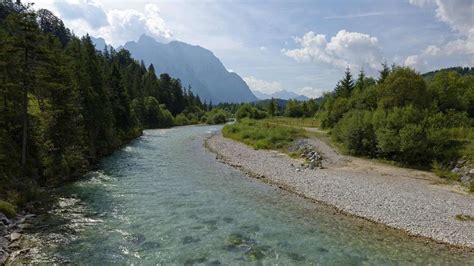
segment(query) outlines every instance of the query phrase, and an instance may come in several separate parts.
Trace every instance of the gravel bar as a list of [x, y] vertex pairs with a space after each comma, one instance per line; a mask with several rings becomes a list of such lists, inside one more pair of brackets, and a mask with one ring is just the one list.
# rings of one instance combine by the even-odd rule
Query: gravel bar
[[305, 197], [333, 206], [346, 213], [384, 224], [405, 231], [411, 235], [431, 238], [436, 241], [464, 247], [470, 249], [474, 248], [474, 221], [460, 221], [455, 217], [460, 214], [474, 217], [474, 197], [460, 194], [432, 185], [432, 182], [426, 180], [401, 176], [386, 176], [366, 171], [368, 173], [353, 172], [349, 169], [337, 168], [320, 169], [316, 170], [296, 168], [298, 161], [276, 151], [256, 150], [244, 144], [225, 138], [219, 133], [212, 136], [206, 140], [206, 146], [223, 161], [248, 173], [253, 176]]

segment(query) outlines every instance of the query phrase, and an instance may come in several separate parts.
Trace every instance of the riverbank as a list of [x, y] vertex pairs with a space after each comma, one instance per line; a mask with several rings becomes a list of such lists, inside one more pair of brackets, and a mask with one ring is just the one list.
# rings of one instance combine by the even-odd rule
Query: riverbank
[[474, 222], [459, 219], [460, 215], [467, 217], [474, 217], [474, 197], [461, 192], [452, 187], [439, 186], [436, 179], [424, 172], [394, 167], [332, 153], [331, 149], [327, 151], [324, 143], [319, 143], [322, 155], [328, 159], [323, 169], [311, 169], [299, 167], [300, 161], [278, 152], [265, 150], [255, 150], [241, 143], [225, 138], [220, 134], [216, 134], [206, 140], [206, 146], [226, 163], [242, 170], [253, 176], [305, 197], [333, 206], [346, 213], [357, 216], [395, 228], [405, 231], [411, 235], [430, 238], [436, 241], [450, 244], [474, 250]]

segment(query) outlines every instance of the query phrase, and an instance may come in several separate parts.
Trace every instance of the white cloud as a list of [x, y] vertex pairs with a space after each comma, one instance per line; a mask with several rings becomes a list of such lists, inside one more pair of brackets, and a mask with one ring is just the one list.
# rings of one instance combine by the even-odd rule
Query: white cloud
[[106, 9], [100, 2], [93, 0], [38, 0], [35, 6], [49, 9], [63, 19], [67, 27], [72, 28], [75, 34], [81, 36], [87, 34], [96, 37], [101, 37], [114, 46], [122, 45], [127, 41], [136, 40], [143, 34], [149, 35], [160, 41], [166, 42], [173, 38], [173, 34], [166, 24], [157, 5], [151, 4], [146, 4], [143, 12], [133, 9]]
[[444, 22], [448, 24], [451, 28], [457, 31], [466, 35], [473, 30], [474, 24], [474, 1], [470, 0], [437, 0], [436, 3], [437, 4], [436, 15], [439, 20]]
[[[430, 45], [423, 50], [419, 55], [411, 55], [405, 59], [405, 65], [413, 67], [421, 71], [429, 70], [442, 67], [457, 65], [465, 66], [474, 64], [474, 1], [470, 0], [434, 0], [428, 1], [410, 0], [410, 3], [423, 7], [430, 3], [436, 6], [435, 14], [438, 19], [448, 25], [452, 30], [460, 35], [460, 38], [446, 42], [441, 45]], [[417, 2], [423, 2], [422, 4]]]
[[295, 89], [295, 93], [306, 96], [310, 98], [317, 98], [323, 95], [324, 92], [326, 92], [326, 90], [315, 88], [314, 88], [310, 86], [306, 86], [302, 88]]
[[413, 5], [420, 6], [418, 7], [423, 7], [428, 5], [434, 3], [435, 0], [409, 0], [409, 3]]
[[160, 41], [166, 41], [172, 38], [172, 33], [166, 26], [164, 20], [160, 17], [160, 13], [158, 7], [152, 4], [146, 4], [145, 13], [142, 13], [135, 10], [118, 10], [114, 9], [107, 12], [107, 15], [110, 26], [103, 27], [96, 31], [95, 34], [105, 39], [115, 45], [120, 45], [128, 41], [137, 39], [140, 35], [145, 34], [150, 35]]
[[264, 52], [268, 50], [266, 46], [260, 46], [259, 49]]
[[356, 32], [349, 32], [345, 30], [340, 30], [335, 36], [331, 37], [330, 41], [326, 40], [326, 35], [320, 34], [316, 34], [311, 31], [307, 33], [301, 38], [298, 37], [294, 38], [296, 43], [302, 47], [291, 50], [283, 50], [283, 53], [299, 62], [320, 62], [329, 64], [339, 68], [360, 68], [362, 67], [374, 69], [378, 68], [383, 59], [381, 50], [378, 44], [378, 39], [370, 35]]
[[64, 19], [71, 20], [82, 20], [88, 24], [91, 27], [95, 29], [108, 25], [107, 16], [104, 11], [101, 5], [95, 1], [87, 0], [81, 0], [77, 1], [59, 1], [53, 2]]
[[266, 94], [270, 94], [281, 90], [281, 85], [279, 82], [273, 81], [269, 81], [258, 79], [252, 76], [248, 76], [250, 77], [245, 77], [243, 78], [252, 91], [258, 91]]

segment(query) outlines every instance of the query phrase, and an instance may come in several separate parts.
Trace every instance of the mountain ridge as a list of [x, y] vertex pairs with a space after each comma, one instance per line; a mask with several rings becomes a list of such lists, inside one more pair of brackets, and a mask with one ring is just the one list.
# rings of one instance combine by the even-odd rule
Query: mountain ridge
[[190, 85], [194, 94], [198, 94], [203, 100], [210, 101], [214, 103], [227, 102], [251, 102], [257, 99], [243, 79], [238, 74], [228, 71], [220, 60], [209, 50], [197, 45], [192, 45], [179, 41], [172, 41], [168, 43], [162, 43], [146, 35], [142, 35], [138, 41], [130, 41], [124, 44], [123, 48], [129, 51], [134, 58], [138, 60], [143, 60], [147, 65], [154, 64], [156, 74], [167, 73], [176, 78], [180, 78], [184, 87]]
[[261, 100], [270, 99], [272, 98], [279, 99], [287, 100], [294, 99], [298, 100], [303, 101], [309, 100], [310, 98], [304, 95], [300, 95], [290, 91], [285, 90], [281, 90], [270, 94], [259, 92], [261, 91], [252, 91], [257, 98]]

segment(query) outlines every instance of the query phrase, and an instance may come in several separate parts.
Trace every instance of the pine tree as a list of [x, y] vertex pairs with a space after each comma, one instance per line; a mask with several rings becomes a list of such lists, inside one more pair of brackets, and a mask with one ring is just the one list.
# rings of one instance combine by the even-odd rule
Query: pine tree
[[277, 105], [276, 100], [272, 97], [270, 101], [269, 100], [268, 112], [271, 117], [275, 116], [276, 114], [277, 109]]
[[356, 87], [360, 89], [361, 90], [363, 90], [366, 86], [365, 82], [366, 76], [363, 68], [362, 68], [359, 73], [356, 83]]
[[29, 125], [28, 116], [28, 96], [35, 84], [35, 73], [38, 63], [37, 59], [39, 51], [40, 35], [39, 29], [36, 23], [36, 14], [30, 10], [30, 6], [21, 6], [24, 11], [17, 14], [12, 14], [4, 21], [8, 34], [13, 50], [11, 52], [15, 57], [20, 79], [22, 98], [21, 103], [22, 123], [21, 158], [22, 178], [27, 174], [26, 164], [27, 162], [28, 130]]
[[382, 70], [379, 71], [380, 75], [379, 79], [376, 82], [380, 84], [383, 83], [387, 77], [388, 77], [391, 72], [391, 71], [386, 62], [382, 63]]
[[61, 45], [58, 39], [49, 36], [45, 42], [44, 52], [42, 58], [42, 62], [41, 66], [38, 70], [39, 74], [38, 82], [40, 87], [44, 87], [47, 92], [48, 103], [39, 115], [41, 123], [34, 129], [38, 131], [39, 139], [37, 142], [40, 152], [40, 158], [44, 171], [43, 175], [47, 180], [56, 183], [58, 177], [67, 176], [83, 168], [87, 163], [83, 156], [83, 145], [84, 131], [83, 122], [80, 115], [80, 104], [77, 92], [73, 87], [68, 70], [67, 58], [61, 49]]
[[339, 97], [346, 97], [346, 98], [350, 96], [355, 86], [354, 87], [354, 82], [349, 68], [346, 68], [345, 75], [343, 79], [339, 81], [339, 82], [336, 88], [336, 96]]

